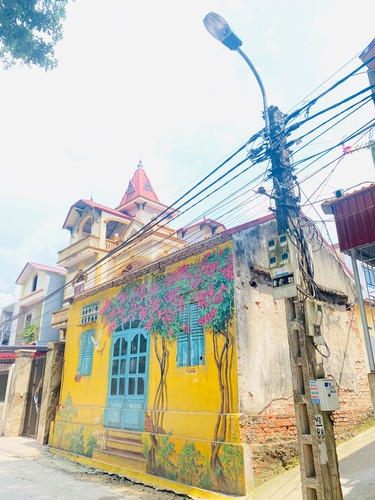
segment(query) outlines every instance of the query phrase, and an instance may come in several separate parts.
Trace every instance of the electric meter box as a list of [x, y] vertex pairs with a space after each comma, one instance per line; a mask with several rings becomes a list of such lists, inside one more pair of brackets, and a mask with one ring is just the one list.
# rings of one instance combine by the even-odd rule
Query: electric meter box
[[296, 278], [295, 280], [294, 249], [287, 234], [281, 234], [283, 235], [276, 236], [268, 241], [268, 252], [269, 270], [271, 275], [272, 281], [273, 296], [275, 300], [294, 297], [297, 295]]
[[314, 337], [315, 343], [318, 345], [326, 345], [322, 334], [323, 312], [323, 303], [312, 299], [306, 299], [304, 302], [305, 326], [306, 334], [311, 337]]
[[330, 411], [339, 410], [340, 406], [336, 381], [331, 379], [316, 379], [316, 384], [319, 396], [320, 402], [320, 407], [322, 411]]

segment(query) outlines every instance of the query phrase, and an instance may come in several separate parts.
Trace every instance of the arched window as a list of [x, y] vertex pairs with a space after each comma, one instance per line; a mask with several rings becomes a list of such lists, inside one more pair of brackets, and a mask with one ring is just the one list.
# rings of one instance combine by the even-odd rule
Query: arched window
[[91, 234], [92, 230], [93, 219], [92, 218], [88, 218], [90, 219], [87, 219], [83, 227], [82, 231], [84, 235], [87, 234]]
[[79, 229], [79, 233], [81, 237], [84, 237], [91, 234], [92, 233], [93, 217], [90, 215], [86, 217], [81, 221]]
[[38, 274], [35, 274], [35, 275], [32, 282], [32, 287], [31, 291], [33, 292], [36, 291], [38, 282]]

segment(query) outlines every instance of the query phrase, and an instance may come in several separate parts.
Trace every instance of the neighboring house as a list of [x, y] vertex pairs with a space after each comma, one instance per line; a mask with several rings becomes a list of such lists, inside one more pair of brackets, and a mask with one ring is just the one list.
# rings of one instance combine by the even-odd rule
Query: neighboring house
[[12, 303], [1, 310], [0, 319], [0, 345], [8, 345], [10, 341], [11, 333], [13, 324], [12, 323], [12, 318], [17, 305], [16, 303]]
[[[28, 261], [15, 283], [21, 287], [18, 301], [4, 308], [1, 313], [0, 330], [0, 435], [15, 436], [22, 435], [37, 436], [39, 423], [44, 425], [44, 421], [40, 422], [40, 407], [43, 388], [43, 380], [47, 356], [48, 346], [59, 340], [59, 330], [51, 327], [51, 317], [54, 310], [61, 308], [66, 270]], [[25, 329], [29, 328], [30, 335], [28, 339], [24, 337]], [[47, 372], [47, 380], [54, 377], [54, 373]]]
[[[285, 308], [283, 301], [274, 301], [269, 270], [268, 241], [276, 235], [276, 224], [272, 216], [228, 230], [213, 221], [179, 231], [177, 239], [172, 229], [155, 227], [146, 238], [124, 247], [96, 269], [94, 278], [85, 278], [85, 268], [108, 253], [108, 247], [113, 247], [116, 232], [120, 241], [126, 241], [165, 208], [158, 200], [140, 164], [117, 210], [82, 200], [73, 206], [64, 225], [72, 234], [71, 246], [60, 252], [59, 264], [67, 267], [72, 287], [69, 293], [70, 306], [66, 310], [66, 345], [60, 401], [49, 439], [52, 450], [84, 463], [162, 488], [199, 497], [223, 493], [232, 497], [247, 495], [254, 483], [291, 464], [297, 455], [296, 432]], [[331, 250], [311, 235], [309, 242], [314, 262], [316, 284], [323, 312], [322, 330], [327, 347], [320, 359], [327, 377], [335, 377], [341, 394], [341, 409], [334, 414], [337, 434], [341, 436], [351, 432], [370, 417], [372, 410], [365, 367], [363, 343], [351, 305], [354, 301], [353, 282]], [[198, 228], [202, 230], [188, 246], [182, 238]]]
[[14, 317], [9, 344], [24, 344], [23, 332], [26, 325], [31, 325], [35, 326], [35, 336], [34, 340], [37, 345], [46, 346], [49, 342], [53, 342], [59, 339], [59, 330], [51, 327], [51, 320], [52, 312], [61, 307], [64, 290], [66, 270], [62, 268], [53, 267], [28, 261], [15, 283], [21, 286], [21, 290], [18, 301], [13, 313]]

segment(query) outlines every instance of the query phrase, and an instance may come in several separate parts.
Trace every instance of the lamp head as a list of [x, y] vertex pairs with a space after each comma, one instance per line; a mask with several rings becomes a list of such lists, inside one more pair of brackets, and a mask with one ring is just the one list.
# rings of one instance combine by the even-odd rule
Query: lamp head
[[242, 45], [242, 41], [235, 35], [228, 24], [223, 17], [213, 12], [208, 13], [203, 20], [204, 25], [207, 30], [211, 35], [222, 43], [227, 47], [232, 50], [236, 50]]

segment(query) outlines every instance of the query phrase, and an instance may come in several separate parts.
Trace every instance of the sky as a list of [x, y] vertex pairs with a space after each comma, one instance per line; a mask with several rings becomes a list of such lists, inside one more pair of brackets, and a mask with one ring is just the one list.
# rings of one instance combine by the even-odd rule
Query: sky
[[[210, 10], [221, 14], [244, 43], [242, 48], [256, 66], [266, 89], [269, 104], [276, 105], [285, 113], [316, 95], [360, 64], [358, 55], [373, 40], [373, 2], [362, 0], [354, 4], [348, 0], [316, 0], [312, 2], [293, 0], [214, 1], [206, 0], [137, 0], [77, 0], [69, 5], [64, 26], [64, 39], [55, 47], [59, 66], [49, 73], [39, 68], [17, 67], [0, 70], [1, 85], [0, 156], [2, 179], [0, 186], [0, 259], [0, 308], [11, 303], [19, 292], [15, 282], [27, 261], [56, 266], [57, 252], [69, 245], [69, 232], [62, 227], [70, 206], [80, 199], [90, 199], [113, 208], [119, 204], [140, 158], [160, 200], [168, 205], [263, 127], [261, 93], [254, 77], [240, 56], [226, 48], [207, 33], [201, 21]], [[331, 197], [335, 190], [374, 180], [375, 171], [370, 151], [365, 149], [346, 156], [327, 177], [331, 167], [307, 180], [303, 176], [318, 169], [318, 163], [301, 173], [303, 195], [317, 200]], [[374, 106], [370, 103], [351, 118], [296, 154], [297, 160], [341, 141], [374, 116]], [[267, 213], [268, 199], [240, 207], [223, 221], [228, 227]], [[330, 93], [320, 105], [326, 107], [368, 85], [367, 74], [363, 70], [336, 92]], [[174, 223], [176, 228], [209, 214], [210, 201], [206, 201]], [[211, 200], [220, 200], [262, 172], [251, 169]], [[305, 210], [313, 220], [319, 215], [307, 206]], [[333, 222], [326, 222], [334, 237]], [[361, 140], [364, 144], [370, 138], [366, 134]]]

